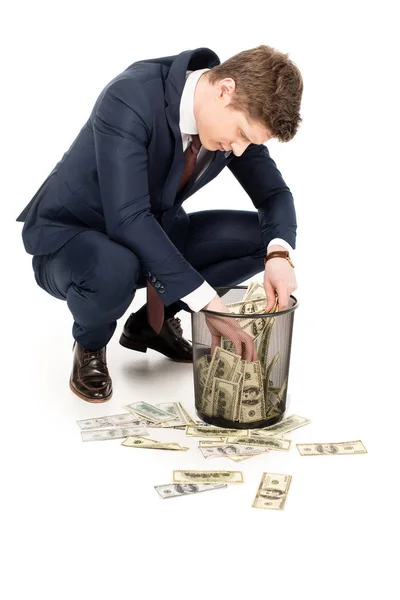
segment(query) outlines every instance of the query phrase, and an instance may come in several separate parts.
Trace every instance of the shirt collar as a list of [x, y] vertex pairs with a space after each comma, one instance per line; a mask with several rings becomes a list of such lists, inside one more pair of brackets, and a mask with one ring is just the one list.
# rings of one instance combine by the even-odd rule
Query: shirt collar
[[180, 120], [179, 125], [181, 133], [188, 134], [198, 134], [198, 130], [194, 115], [193, 106], [194, 108], [194, 94], [195, 88], [200, 77], [205, 71], [211, 70], [208, 68], [191, 71], [186, 71], [186, 80], [181, 97], [180, 108]]

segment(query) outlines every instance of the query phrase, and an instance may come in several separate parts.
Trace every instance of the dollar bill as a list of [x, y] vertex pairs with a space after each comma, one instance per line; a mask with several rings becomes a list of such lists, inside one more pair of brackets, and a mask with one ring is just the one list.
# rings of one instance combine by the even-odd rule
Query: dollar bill
[[202, 412], [208, 415], [214, 415], [214, 411], [212, 393], [212, 387], [214, 379], [217, 378], [228, 381], [232, 381], [238, 365], [240, 362], [241, 356], [230, 353], [219, 347], [216, 347], [214, 351], [208, 372], [208, 374], [202, 397]]
[[183, 414], [186, 420], [186, 424], [192, 425], [196, 425], [197, 424], [197, 420], [193, 419], [193, 418], [190, 414], [182, 404], [183, 403], [179, 402], [178, 403]]
[[153, 449], [174, 450], [188, 450], [188, 447], [182, 447], [179, 443], [175, 442], [162, 442], [155, 440], [147, 438], [141, 437], [129, 437], [120, 444], [130, 447], [141, 448]]
[[208, 437], [212, 438], [219, 437], [235, 436], [246, 437], [248, 430], [243, 430], [223, 428], [213, 427], [206, 427], [196, 426], [198, 427], [190, 426], [186, 427], [185, 435], [193, 437]]
[[175, 415], [161, 409], [154, 405], [141, 401], [127, 405], [125, 408], [144, 417], [149, 420], [155, 422], [163, 422], [171, 420], [175, 418]]
[[240, 416], [239, 418], [241, 422], [249, 423], [259, 421], [264, 419], [266, 414], [266, 406], [262, 376], [260, 363], [258, 361], [252, 362], [244, 361], [244, 367], [243, 383], [241, 389], [241, 398], [239, 399], [240, 407]]
[[[266, 298], [252, 299], [250, 299], [234, 303], [226, 304], [228, 308], [230, 313], [241, 315], [252, 314], [256, 313], [265, 312], [266, 306]], [[239, 320], [242, 321], [242, 319]]]
[[279, 422], [273, 425], [254, 431], [254, 436], [257, 436], [259, 431], [262, 436], [264, 434], [261, 432], [267, 432], [268, 436], [279, 436], [303, 426], [311, 423], [311, 420], [296, 415], [292, 415], [283, 419]]
[[114, 427], [110, 429], [81, 431], [81, 437], [84, 442], [89, 441], [101, 441], [113, 439], [124, 438], [131, 436], [143, 436], [147, 435], [147, 431], [144, 427], [140, 426], [128, 426], [125, 428], [120, 428]]
[[173, 483], [180, 483], [223, 483], [232, 484], [243, 483], [243, 473], [239, 471], [219, 470], [213, 471], [191, 470], [173, 470]]
[[[215, 416], [229, 420], [233, 420], [236, 410], [236, 406], [239, 401], [240, 382], [228, 381], [218, 378], [214, 378], [212, 386], [212, 402], [214, 414]], [[241, 377], [241, 373], [236, 373], [235, 376]]]
[[196, 383], [198, 387], [200, 394], [203, 394], [208, 375], [209, 370], [211, 362], [211, 354], [205, 354], [196, 359], [195, 364], [195, 373]]
[[135, 425], [142, 424], [140, 419], [135, 415], [129, 412], [116, 415], [111, 415], [107, 416], [76, 421], [76, 422], [82, 430], [88, 430], [95, 429], [108, 428], [120, 425], [137, 424]]
[[319, 455], [365, 454], [367, 451], [360, 439], [356, 441], [343, 442], [335, 443], [326, 443], [296, 444], [299, 452], [302, 456]]
[[188, 424], [186, 416], [183, 412], [178, 402], [171, 403], [157, 403], [156, 406], [162, 410], [171, 414], [175, 415], [174, 419], [167, 421], [161, 423], [162, 427], [167, 428], [178, 427], [180, 426], [184, 427]]
[[289, 475], [263, 472], [260, 483], [252, 506], [256, 508], [278, 510], [282, 510], [284, 507], [290, 486], [292, 478], [293, 477]]
[[255, 281], [251, 281], [248, 286], [246, 293], [242, 301], [249, 300], [253, 300], [266, 298], [266, 294], [263, 282]]
[[232, 458], [257, 455], [261, 453], [265, 453], [269, 452], [268, 448], [259, 448], [251, 446], [244, 446], [232, 444], [222, 444], [222, 445], [210, 447], [203, 447], [199, 446], [199, 450], [205, 458], [221, 458], [223, 457]]
[[271, 450], [288, 451], [291, 445], [291, 440], [275, 437], [254, 437], [253, 438], [251, 434], [249, 437], [239, 438], [241, 437], [227, 437], [226, 440], [227, 444], [232, 443], [239, 445], [252, 446], [265, 447]]
[[219, 489], [228, 487], [228, 485], [224, 483], [220, 484], [172, 484], [168, 484], [153, 486], [162, 499], [184, 496], [192, 495], [197, 493]]

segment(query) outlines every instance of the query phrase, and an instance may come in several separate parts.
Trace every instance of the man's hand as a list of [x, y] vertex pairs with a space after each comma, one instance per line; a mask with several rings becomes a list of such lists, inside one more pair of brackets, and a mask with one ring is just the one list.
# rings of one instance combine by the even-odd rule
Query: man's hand
[[[210, 331], [212, 340], [211, 351], [212, 355], [217, 346], [221, 346], [221, 336], [225, 336], [234, 343], [235, 349], [235, 353], [243, 357], [242, 359], [252, 362], [258, 360], [257, 351], [253, 340], [250, 335], [244, 332], [234, 317], [225, 317], [209, 315], [205, 313], [205, 318], [207, 326]], [[220, 312], [230, 314], [229, 309], [222, 300], [218, 294], [214, 299], [209, 302], [204, 308], [211, 311]]]
[[[265, 265], [264, 278], [264, 286], [267, 298], [267, 306], [265, 312], [269, 312], [274, 307], [275, 301], [275, 289], [278, 296], [278, 312], [288, 307], [289, 296], [297, 287], [297, 283], [295, 273], [293, 268], [285, 258], [279, 257], [274, 257], [267, 261]], [[274, 245], [268, 249], [268, 254], [273, 251], [278, 250], [285, 250], [284, 246]]]

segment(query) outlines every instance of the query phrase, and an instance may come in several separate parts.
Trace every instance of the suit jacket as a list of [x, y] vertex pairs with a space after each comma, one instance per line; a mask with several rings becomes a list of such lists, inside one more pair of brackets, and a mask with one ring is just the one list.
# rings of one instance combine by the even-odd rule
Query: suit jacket
[[293, 198], [265, 145], [250, 144], [241, 156], [237, 157], [231, 152], [216, 151], [208, 168], [194, 183], [194, 175], [178, 194], [177, 190], [184, 166], [181, 132], [179, 128], [179, 107], [187, 70], [211, 68], [221, 63], [218, 56], [209, 48], [197, 48], [172, 56], [138, 61], [132, 64], [108, 83], [98, 97], [89, 118], [68, 150], [54, 168], [17, 220], [24, 222], [22, 236], [26, 252], [36, 255], [53, 253], [75, 235], [89, 229], [104, 232], [111, 239], [131, 249], [139, 259], [147, 279], [154, 283], [166, 307], [193, 291], [203, 283], [204, 279], [183, 256], [188, 217], [182, 206], [184, 201], [214, 178], [227, 166], [246, 191], [257, 209], [265, 247], [275, 237], [284, 238], [294, 249], [297, 226]]

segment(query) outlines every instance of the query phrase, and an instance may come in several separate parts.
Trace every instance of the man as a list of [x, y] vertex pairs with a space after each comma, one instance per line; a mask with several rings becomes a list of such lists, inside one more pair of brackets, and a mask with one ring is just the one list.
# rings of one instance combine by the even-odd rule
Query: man
[[[56, 298], [65, 300], [73, 316], [74, 357], [70, 385], [73, 392], [88, 402], [104, 402], [112, 396], [112, 382], [106, 363], [106, 346], [115, 331], [117, 320], [126, 312], [138, 288], [147, 287], [148, 304], [129, 316], [119, 341], [124, 347], [144, 352], [150, 347], [177, 361], [192, 362], [192, 347], [183, 335], [176, 313], [180, 310], [198, 311], [203, 308], [229, 314], [227, 307], [212, 286], [233, 286], [264, 270], [265, 253], [280, 252], [265, 263], [264, 284], [268, 300], [267, 312], [273, 307], [275, 289], [278, 294], [280, 311], [287, 306], [289, 294], [297, 287], [292, 262], [282, 255], [295, 247], [296, 218], [292, 195], [264, 144], [273, 137], [285, 142], [293, 138], [300, 122], [299, 111], [303, 85], [299, 70], [286, 56], [265, 45], [235, 55], [221, 64], [217, 55], [208, 48], [189, 49], [177, 55], [135, 62], [106, 85], [97, 99], [86, 124], [17, 220], [25, 222], [22, 233], [25, 250], [33, 255], [32, 264], [37, 284]], [[186, 214], [181, 203], [216, 177], [227, 165], [253, 201], [258, 212], [218, 210]], [[257, 359], [252, 338], [235, 322], [227, 324], [223, 317], [206, 315], [214, 347], [224, 335], [233, 341], [236, 351], [249, 361]]]

